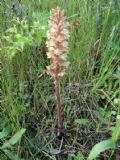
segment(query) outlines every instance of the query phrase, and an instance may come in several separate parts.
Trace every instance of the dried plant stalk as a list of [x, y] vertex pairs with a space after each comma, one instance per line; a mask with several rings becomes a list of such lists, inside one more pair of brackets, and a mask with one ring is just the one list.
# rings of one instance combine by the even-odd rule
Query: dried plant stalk
[[58, 7], [54, 9], [52, 9], [52, 16], [50, 17], [49, 24], [50, 28], [47, 34], [47, 37], [48, 39], [46, 43], [48, 49], [47, 56], [50, 60], [51, 58], [52, 64], [49, 66], [47, 66], [47, 73], [51, 75], [54, 79], [55, 89], [55, 95], [57, 99], [57, 122], [58, 134], [60, 134], [62, 127], [62, 104], [60, 92], [60, 78], [64, 76], [65, 74], [65, 70], [68, 65], [69, 64], [67, 60], [68, 42], [69, 37], [68, 26], [69, 25], [67, 21], [66, 22], [66, 18], [64, 15], [64, 11]]

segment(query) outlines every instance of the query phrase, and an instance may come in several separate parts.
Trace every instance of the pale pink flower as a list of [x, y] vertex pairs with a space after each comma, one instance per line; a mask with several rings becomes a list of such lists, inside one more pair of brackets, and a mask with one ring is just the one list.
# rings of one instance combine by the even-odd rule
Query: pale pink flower
[[[48, 74], [49, 74], [54, 77], [56, 76], [54, 74], [62, 75], [59, 77], [62, 77], [63, 73], [62, 74], [63, 67], [60, 66], [67, 66], [68, 66], [67, 59], [68, 43], [69, 35], [68, 28], [69, 24], [66, 20], [66, 17], [64, 15], [64, 11], [57, 7], [56, 9], [52, 9], [52, 16], [50, 17], [49, 24], [50, 28], [47, 34], [48, 39], [46, 43], [48, 49], [47, 56], [50, 60], [51, 59], [53, 64], [48, 67]], [[55, 68], [53, 72], [54, 64], [58, 64], [58, 66], [56, 65], [57, 68], [59, 65], [59, 70], [58, 74], [56, 69]], [[61, 64], [64, 63], [64, 65]], [[66, 62], [66, 65], [65, 64]]]

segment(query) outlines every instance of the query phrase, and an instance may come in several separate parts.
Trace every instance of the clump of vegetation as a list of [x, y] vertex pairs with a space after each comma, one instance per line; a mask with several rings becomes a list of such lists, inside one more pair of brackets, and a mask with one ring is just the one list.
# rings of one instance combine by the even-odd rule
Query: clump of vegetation
[[[118, 0], [111, 0], [105, 1], [101, 0], [75, 0], [58, 1], [54, 0], [48, 1], [38, 0], [34, 1], [2, 0], [0, 4], [0, 80], [0, 160], [22, 160], [53, 159], [64, 160], [104, 159], [119, 159], [120, 123], [120, 39], [120, 24], [119, 20], [120, 10], [120, 4]], [[54, 128], [56, 128], [56, 102], [54, 96], [54, 87], [53, 80], [46, 73], [46, 67], [50, 64], [48, 56], [55, 66], [59, 61], [52, 61], [55, 57], [50, 54], [46, 55], [47, 51], [46, 42], [48, 37], [46, 32], [50, 30], [48, 22], [51, 15], [50, 10], [58, 6], [65, 11], [66, 19], [69, 23], [69, 34], [70, 34], [68, 50], [69, 50], [68, 59], [70, 63], [66, 70], [67, 75], [63, 79], [59, 80], [60, 90], [62, 94], [61, 98], [63, 114], [62, 117], [63, 121], [59, 119], [57, 131], [59, 134], [63, 125], [65, 135], [59, 140], [54, 133]], [[63, 70], [66, 66], [61, 68], [59, 76], [63, 76]], [[66, 60], [66, 50], [61, 63]], [[49, 67], [48, 73], [53, 73], [53, 68]], [[68, 42], [68, 37], [64, 40]]]

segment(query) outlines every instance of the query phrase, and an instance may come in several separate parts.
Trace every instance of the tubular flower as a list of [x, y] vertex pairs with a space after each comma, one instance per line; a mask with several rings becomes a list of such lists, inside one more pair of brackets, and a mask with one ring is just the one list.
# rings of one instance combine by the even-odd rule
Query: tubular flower
[[50, 29], [47, 34], [48, 41], [46, 42], [48, 50], [47, 55], [48, 58], [51, 59], [52, 63], [51, 65], [47, 67], [47, 71], [51, 76], [55, 78], [58, 77], [63, 77], [65, 73], [65, 69], [68, 65], [69, 63], [67, 61], [68, 42], [69, 37], [68, 26], [69, 25], [67, 21], [66, 23], [66, 17], [64, 15], [64, 11], [57, 7], [56, 9], [52, 9], [52, 16], [50, 17], [49, 24]]

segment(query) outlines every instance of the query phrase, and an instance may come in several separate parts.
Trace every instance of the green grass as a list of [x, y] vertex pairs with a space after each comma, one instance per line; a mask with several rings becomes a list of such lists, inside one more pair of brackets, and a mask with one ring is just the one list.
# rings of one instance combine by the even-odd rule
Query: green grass
[[[70, 64], [67, 70], [67, 74], [61, 83], [61, 92], [63, 101], [64, 123], [65, 128], [67, 129], [65, 145], [75, 150], [76, 154], [79, 152], [86, 156], [94, 145], [100, 141], [108, 138], [108, 135], [112, 135], [109, 128], [115, 126], [116, 120], [120, 113], [120, 94], [119, 90], [120, 86], [120, 75], [119, 71], [120, 57], [120, 22], [119, 18], [120, 10], [120, 3], [118, 0], [112, 1], [96, 0], [69, 0], [63, 1], [53, 0], [49, 1], [45, 0], [28, 1], [28, 0], [22, 1], [16, 6], [19, 12], [22, 9], [20, 16], [19, 14], [20, 22], [16, 20], [17, 16], [11, 5], [14, 3], [10, 0], [0, 2], [0, 29], [0, 34], [1, 38], [0, 43], [0, 88], [0, 118], [4, 117], [6, 121], [5, 125], [0, 127], [1, 130], [7, 126], [12, 127], [12, 133], [5, 139], [9, 138], [21, 128], [26, 128], [26, 131], [20, 143], [15, 145], [11, 150], [27, 160], [46, 159], [54, 159], [55, 156], [51, 156], [45, 149], [53, 146], [53, 148], [58, 149], [61, 142], [54, 137], [53, 130], [56, 124], [56, 101], [54, 97], [54, 85], [51, 77], [46, 74], [46, 67], [49, 63], [46, 57], [46, 49], [45, 45], [46, 37], [46, 33], [48, 29], [48, 21], [50, 14], [50, 10], [56, 6], [59, 6], [64, 9], [70, 23], [69, 30], [70, 34], [68, 58]], [[91, 122], [90, 125], [80, 126], [74, 123], [76, 119], [81, 119], [86, 118]], [[32, 152], [31, 147], [35, 148], [39, 143], [43, 146], [42, 148], [36, 147], [37, 152]], [[5, 155], [0, 152], [0, 158], [6, 160]], [[75, 20], [79, 22], [78, 25], [74, 25]], [[92, 137], [87, 139], [92, 133], [94, 133]], [[109, 152], [108, 154], [104, 154], [104, 156], [110, 155]]]

